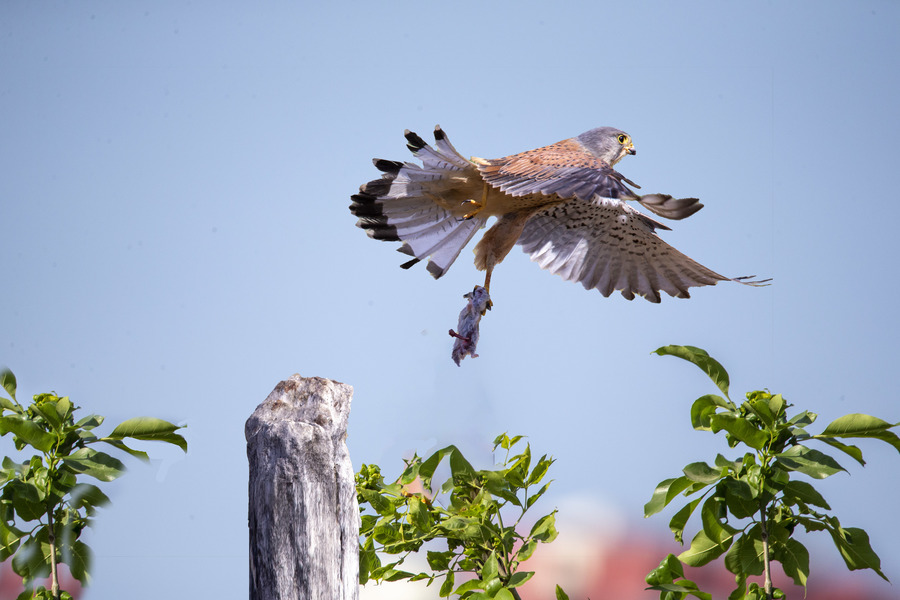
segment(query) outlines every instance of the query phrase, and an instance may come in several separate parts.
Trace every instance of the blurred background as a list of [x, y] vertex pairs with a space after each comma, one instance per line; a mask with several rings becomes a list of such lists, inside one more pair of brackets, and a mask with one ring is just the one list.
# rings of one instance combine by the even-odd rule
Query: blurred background
[[[819, 427], [850, 411], [900, 421], [896, 399], [898, 256], [898, 37], [900, 9], [896, 2], [477, 3], [198, 2], [3, 3], [0, 7], [0, 248], [0, 361], [17, 374], [20, 399], [51, 389], [113, 423], [147, 414], [185, 424], [190, 450], [144, 444], [154, 458], [150, 467], [131, 460], [127, 476], [105, 488], [113, 499], [87, 540], [95, 550], [94, 582], [83, 598], [245, 597], [248, 585], [245, 420], [278, 382], [294, 373], [336, 379], [355, 387], [348, 442], [355, 465], [378, 462], [388, 475], [400, 473], [403, 457], [455, 443], [479, 466], [491, 465], [490, 442], [500, 432], [527, 435], [535, 453], [554, 455], [551, 490], [535, 511], [559, 510], [559, 539], [537, 551], [530, 598], [547, 598], [557, 582], [573, 597], [651, 598], [642, 577], [669, 552], [680, 552], [667, 530], [671, 510], [644, 521], [641, 509], [660, 480], [677, 475], [686, 463], [732, 454], [721, 439], [690, 429], [689, 406], [715, 387], [698, 369], [680, 360], [650, 354], [664, 344], [690, 344], [709, 350], [731, 373], [733, 398], [764, 387], [819, 415]], [[691, 300], [606, 298], [543, 272], [516, 249], [497, 270], [490, 289], [495, 305], [482, 322], [479, 358], [452, 364], [449, 336], [467, 291], [482, 280], [467, 249], [445, 277], [435, 282], [422, 267], [401, 271], [402, 256], [358, 230], [346, 206], [359, 185], [377, 176], [371, 157], [409, 160], [402, 133], [407, 127], [427, 138], [438, 122], [464, 156], [499, 157], [565, 139], [600, 124], [631, 133], [638, 151], [618, 168], [645, 191], [700, 197], [706, 208], [662, 237], [683, 252], [724, 275], [774, 277], [774, 285], [759, 290], [728, 283], [695, 290]], [[886, 445], [860, 443], [869, 467], [840, 460], [849, 471], [818, 484], [844, 525], [866, 528], [888, 578], [900, 579], [900, 521], [896, 513], [900, 456]], [[869, 571], [848, 573], [826, 535], [801, 536], [811, 551], [810, 598], [896, 597], [896, 590]], [[364, 598], [434, 597], [400, 582], [365, 590]], [[16, 455], [10, 439], [2, 439], [0, 453]]]

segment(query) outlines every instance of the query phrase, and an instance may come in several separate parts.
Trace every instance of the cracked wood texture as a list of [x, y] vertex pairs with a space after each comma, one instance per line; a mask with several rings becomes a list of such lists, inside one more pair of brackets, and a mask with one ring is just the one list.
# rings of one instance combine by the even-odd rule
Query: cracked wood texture
[[345, 441], [352, 394], [352, 386], [317, 377], [304, 378], [296, 374], [279, 383], [264, 402], [258, 406], [245, 425], [249, 471], [250, 600], [358, 600], [358, 555], [359, 515], [355, 489], [354, 473]]

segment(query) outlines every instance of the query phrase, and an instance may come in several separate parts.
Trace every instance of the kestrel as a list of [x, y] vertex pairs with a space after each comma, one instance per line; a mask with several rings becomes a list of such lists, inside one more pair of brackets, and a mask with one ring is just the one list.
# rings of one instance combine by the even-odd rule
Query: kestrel
[[616, 289], [630, 301], [636, 294], [658, 304], [661, 290], [674, 297], [689, 298], [688, 288], [730, 281], [757, 286], [764, 282], [725, 277], [692, 260], [662, 240], [655, 231], [671, 229], [626, 204], [633, 199], [658, 216], [678, 220], [690, 216], [704, 206], [695, 198], [678, 199], [662, 194], [637, 195], [631, 188], [640, 188], [613, 168], [624, 156], [636, 154], [630, 135], [617, 129], [603, 126], [548, 146], [497, 159], [463, 158], [451, 144], [439, 125], [434, 130], [435, 148], [407, 129], [407, 147], [423, 164], [377, 159], [372, 162], [384, 175], [360, 187], [360, 192], [352, 196], [351, 212], [359, 218], [357, 224], [376, 240], [403, 242], [399, 251], [415, 258], [401, 265], [405, 269], [429, 257], [427, 270], [437, 279], [447, 271], [461, 251], [491, 216], [497, 219], [474, 248], [476, 269], [486, 271], [484, 289], [489, 290], [492, 272], [517, 242], [539, 267], [608, 296]]

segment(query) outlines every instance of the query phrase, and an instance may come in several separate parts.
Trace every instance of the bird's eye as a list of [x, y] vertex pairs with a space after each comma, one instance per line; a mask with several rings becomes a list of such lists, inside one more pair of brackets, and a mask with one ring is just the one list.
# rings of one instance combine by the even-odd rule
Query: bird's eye
[[620, 144], [624, 144], [623, 145], [627, 143], [629, 139], [629, 136], [624, 134], [620, 134], [617, 136], [617, 140]]

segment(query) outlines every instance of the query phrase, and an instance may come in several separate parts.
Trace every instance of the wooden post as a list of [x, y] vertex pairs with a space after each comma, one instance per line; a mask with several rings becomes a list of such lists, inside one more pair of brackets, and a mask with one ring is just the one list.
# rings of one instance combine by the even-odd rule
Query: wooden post
[[352, 394], [352, 386], [317, 377], [305, 378], [295, 374], [290, 379], [280, 382], [264, 402], [258, 406], [245, 425], [249, 466], [250, 600], [358, 600], [358, 557], [359, 515], [353, 471], [345, 441]]

